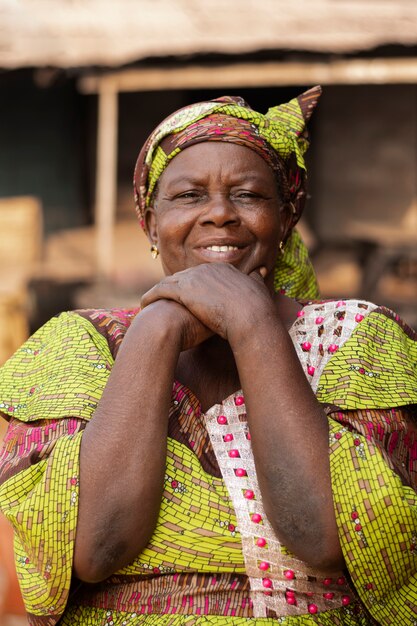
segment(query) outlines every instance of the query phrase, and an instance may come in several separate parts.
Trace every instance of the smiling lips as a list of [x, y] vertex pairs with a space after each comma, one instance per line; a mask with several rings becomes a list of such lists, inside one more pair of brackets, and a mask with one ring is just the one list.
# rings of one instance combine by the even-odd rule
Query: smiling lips
[[235, 251], [239, 249], [238, 246], [228, 245], [209, 245], [211, 246], [206, 246], [205, 249], [215, 252], [222, 252], [222, 253], [231, 251]]
[[210, 244], [202, 245], [198, 246], [198, 251], [205, 262], [216, 261], [231, 263], [240, 262], [242, 255], [246, 254], [247, 243], [241, 245], [221, 243], [215, 244]]

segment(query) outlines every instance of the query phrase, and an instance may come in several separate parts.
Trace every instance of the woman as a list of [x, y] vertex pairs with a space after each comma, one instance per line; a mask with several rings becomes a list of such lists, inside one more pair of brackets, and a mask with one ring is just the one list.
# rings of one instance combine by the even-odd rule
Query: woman
[[0, 506], [15, 528], [17, 566], [30, 624], [114, 624], [203, 625], [412, 624], [417, 618], [415, 511], [415, 426], [411, 406], [417, 401], [416, 335], [390, 312], [366, 302], [312, 302], [303, 306], [292, 297], [315, 298], [316, 284], [303, 245], [293, 228], [302, 211], [305, 195], [306, 123], [321, 93], [318, 86], [263, 116], [251, 110], [242, 99], [226, 98], [193, 105], [173, 114], [152, 133], [140, 154], [135, 172], [135, 193], [138, 212], [155, 257], [160, 254], [166, 277], [142, 298], [142, 311], [78, 311], [54, 318], [21, 348], [1, 371], [0, 409], [11, 422], [2, 455]]

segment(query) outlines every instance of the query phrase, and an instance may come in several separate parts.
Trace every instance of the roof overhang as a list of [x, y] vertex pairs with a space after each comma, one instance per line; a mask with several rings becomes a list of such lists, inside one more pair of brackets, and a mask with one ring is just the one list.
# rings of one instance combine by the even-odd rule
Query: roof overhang
[[130, 69], [106, 73], [86, 75], [79, 80], [79, 90], [85, 94], [97, 93], [105, 89], [121, 92], [186, 89], [255, 87], [320, 84], [325, 85], [350, 84], [396, 84], [417, 83], [417, 56], [406, 58], [382, 58], [331, 60], [327, 62], [254, 62], [214, 65], [192, 65], [177, 67], [159, 67]]

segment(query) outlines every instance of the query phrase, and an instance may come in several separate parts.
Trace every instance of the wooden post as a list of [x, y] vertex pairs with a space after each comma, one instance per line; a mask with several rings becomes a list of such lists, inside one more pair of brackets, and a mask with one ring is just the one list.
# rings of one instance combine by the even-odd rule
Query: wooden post
[[96, 179], [96, 199], [95, 214], [96, 236], [96, 269], [98, 278], [104, 280], [110, 280], [112, 272], [114, 249], [114, 228], [117, 186], [117, 141], [118, 119], [118, 92], [116, 82], [109, 77], [103, 77], [100, 81], [98, 92], [98, 125]]

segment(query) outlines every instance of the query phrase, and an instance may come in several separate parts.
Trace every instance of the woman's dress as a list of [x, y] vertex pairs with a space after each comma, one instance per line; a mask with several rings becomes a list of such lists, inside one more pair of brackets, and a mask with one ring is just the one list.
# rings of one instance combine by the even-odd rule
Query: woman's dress
[[329, 447], [335, 510], [346, 564], [346, 572], [315, 573], [287, 552], [277, 541], [265, 515], [255, 474], [243, 394], [238, 391], [203, 415], [198, 399], [182, 383], [174, 383], [170, 410], [167, 461], [159, 520], [148, 547], [129, 565], [101, 583], [88, 586], [71, 577], [79, 494], [79, 451], [84, 429], [95, 411], [123, 337], [138, 310], [84, 311], [64, 313], [48, 322], [0, 369], [0, 411], [10, 422], [0, 458], [0, 507], [15, 528], [16, 565], [30, 625], [96, 625], [219, 626], [316, 625], [417, 624], [417, 500], [416, 493], [417, 425], [413, 405], [417, 403], [417, 335], [390, 311], [361, 301], [311, 302], [300, 311], [290, 333], [306, 374], [329, 417], [330, 433]]

